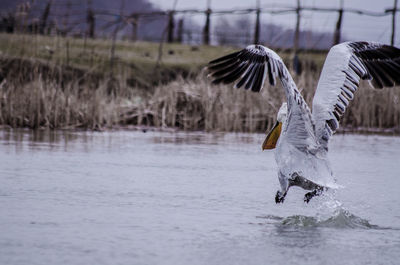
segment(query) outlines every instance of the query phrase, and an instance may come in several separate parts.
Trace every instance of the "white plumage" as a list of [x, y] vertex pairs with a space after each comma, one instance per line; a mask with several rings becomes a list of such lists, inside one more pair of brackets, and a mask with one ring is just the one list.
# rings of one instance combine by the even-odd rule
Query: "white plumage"
[[[273, 51], [261, 45], [251, 45], [240, 51], [233, 53], [210, 62], [208, 69], [214, 83], [235, 83], [235, 87], [248, 89], [257, 92], [261, 90], [267, 77], [270, 85], [276, 85], [276, 78], [280, 79], [285, 92], [287, 103], [283, 103], [277, 115], [278, 122], [283, 123], [278, 133], [270, 133], [264, 143], [268, 145], [268, 149], [276, 148], [275, 153], [281, 190], [277, 192], [276, 201], [282, 202], [290, 186], [299, 186], [312, 191], [306, 194], [306, 201], [333, 184], [333, 177], [327, 156], [329, 139], [339, 126], [340, 120], [359, 85], [361, 79], [370, 80], [370, 85], [376, 88], [389, 87], [400, 83], [400, 49], [392, 46], [369, 42], [347, 42], [332, 47], [327, 56], [318, 84], [312, 105], [313, 109], [312, 114], [281, 58]], [[268, 138], [277, 136], [280, 140], [269, 142]]]

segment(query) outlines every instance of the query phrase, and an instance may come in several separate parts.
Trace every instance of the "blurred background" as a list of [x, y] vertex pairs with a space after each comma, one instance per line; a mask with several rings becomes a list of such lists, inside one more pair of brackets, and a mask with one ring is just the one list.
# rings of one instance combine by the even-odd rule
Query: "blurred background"
[[28, 32], [49, 35], [80, 36], [108, 38], [118, 25], [118, 38], [134, 40], [159, 41], [163, 38], [163, 31], [167, 27], [167, 40], [189, 44], [238, 45], [245, 45], [257, 40], [274, 47], [289, 48], [293, 46], [294, 35], [296, 30], [300, 31], [299, 47], [309, 49], [327, 49], [335, 42], [347, 40], [368, 40], [396, 44], [400, 43], [395, 37], [396, 26], [400, 21], [400, 17], [396, 16], [397, 0], [370, 1], [352, 0], [348, 1], [338, 0], [323, 1], [307, 0], [262, 1], [216, 0], [189, 1], [131, 0], [110, 1], [100, 0], [88, 0], [84, 1], [74, 0], [4, 0], [0, 5], [1, 22], [0, 31], [5, 32]]

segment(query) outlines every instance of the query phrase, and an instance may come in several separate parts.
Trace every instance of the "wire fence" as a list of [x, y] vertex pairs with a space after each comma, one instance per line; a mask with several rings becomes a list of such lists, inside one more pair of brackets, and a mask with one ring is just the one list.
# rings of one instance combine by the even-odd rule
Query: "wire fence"
[[[259, 3], [253, 8], [229, 9], [213, 9], [209, 7], [205, 9], [180, 9], [147, 11], [126, 13], [123, 0], [119, 9], [102, 9], [94, 7], [91, 0], [83, 1], [61, 0], [49, 0], [45, 1], [38, 1], [32, 5], [29, 1], [18, 4], [15, 10], [1, 14], [0, 31], [13, 32], [25, 32], [41, 34], [51, 34], [87, 37], [92, 38], [100, 37], [125, 38], [135, 41], [142, 40], [177, 42], [195, 44], [218, 44], [267, 43], [277, 47], [282, 46], [291, 47], [295, 52], [299, 49], [324, 47], [339, 43], [343, 38], [342, 30], [343, 18], [349, 15], [357, 15], [377, 18], [390, 17], [386, 28], [385, 35], [390, 30], [390, 43], [394, 45], [396, 37], [396, 16], [400, 9], [396, 7], [398, 1], [394, 0], [393, 7], [378, 11], [372, 11], [350, 8], [329, 8], [304, 6], [297, 0], [297, 6], [292, 7], [288, 6], [260, 7]], [[316, 34], [301, 28], [301, 21], [307, 14], [324, 13], [336, 16], [336, 22], [331, 31], [324, 34]], [[294, 29], [286, 29], [273, 24], [262, 23], [261, 17], [267, 14], [273, 16], [294, 16], [296, 22]], [[204, 21], [203, 25], [193, 21], [193, 17], [203, 17]], [[239, 21], [234, 25], [227, 21]], [[308, 41], [304, 39], [312, 35]], [[325, 45], [320, 44], [324, 41]]]

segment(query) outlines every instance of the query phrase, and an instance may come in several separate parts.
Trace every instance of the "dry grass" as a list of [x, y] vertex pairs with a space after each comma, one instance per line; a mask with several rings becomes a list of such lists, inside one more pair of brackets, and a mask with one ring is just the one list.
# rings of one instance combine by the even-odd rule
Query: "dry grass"
[[[231, 51], [232, 48], [201, 46], [194, 49], [189, 46], [174, 44], [166, 44], [161, 68], [155, 69], [157, 44], [151, 43], [131, 43], [124, 41], [117, 42], [116, 50], [117, 60], [111, 72], [109, 53], [111, 42], [104, 40], [88, 40], [38, 36], [0, 34], [0, 124], [15, 127], [44, 128], [75, 128], [98, 129], [126, 124], [156, 126], [162, 128], [170, 127], [191, 130], [253, 132], [262, 132], [269, 129], [275, 121], [276, 113], [284, 99], [283, 90], [279, 87], [267, 87], [259, 94], [224, 86], [212, 86], [200, 69], [211, 59]], [[387, 128], [400, 128], [400, 88], [373, 90], [363, 82], [354, 100], [342, 120], [342, 127]], [[322, 64], [323, 53], [301, 55], [305, 66], [302, 75], [295, 78], [298, 85], [310, 106]], [[283, 53], [283, 58], [287, 61], [288, 55]], [[188, 78], [188, 73], [197, 73]]]
[[[156, 91], [147, 107], [151, 116], [152, 125], [163, 127], [177, 127], [186, 130], [261, 132], [270, 129], [275, 122], [277, 111], [284, 100], [284, 95], [281, 87], [266, 87], [260, 94], [225, 86], [212, 86], [204, 75], [200, 75], [196, 80], [192, 81], [181, 79], [162, 86], [157, 87]], [[376, 128], [380, 129], [389, 128], [399, 128], [400, 122], [400, 87], [377, 90], [370, 88], [367, 83], [363, 82], [344, 117], [342, 117], [341, 126], [348, 129], [365, 128]], [[318, 73], [309, 69], [295, 79], [307, 102], [311, 106], [318, 78]]]
[[33, 64], [31, 71], [28, 78], [26, 71], [21, 71], [17, 74], [10, 72], [4, 78], [0, 84], [0, 124], [13, 127], [44, 128], [56, 129], [61, 128], [76, 128], [97, 129], [113, 126], [122, 122], [120, 115], [126, 108], [131, 109], [134, 103], [144, 97], [142, 92], [127, 86], [125, 80], [113, 78], [100, 79], [95, 82], [83, 82], [78, 73], [66, 73], [74, 75], [76, 78], [63, 79], [64, 74], [60, 69], [44, 68], [42, 64]]
[[271, 126], [274, 117], [278, 108], [279, 101], [274, 99], [267, 93], [257, 94], [224, 86], [212, 86], [209, 81], [202, 74], [194, 80], [188, 80], [180, 79], [172, 82], [167, 85], [158, 86], [148, 105], [151, 112], [154, 115], [152, 119], [155, 126], [166, 127], [177, 127], [184, 130], [228, 131], [234, 131], [249, 132], [262, 131]]
[[[154, 126], [163, 128], [173, 127], [185, 130], [225, 131], [248, 132], [262, 132], [270, 128], [275, 121], [277, 111], [284, 99], [283, 91], [279, 86], [266, 88], [259, 94], [226, 86], [212, 86], [203, 73], [193, 80], [181, 78], [164, 85], [160, 85], [155, 88], [153, 93], [128, 86], [123, 77], [116, 79], [102, 79], [95, 85], [77, 80], [67, 82], [49, 77], [43, 78], [43, 74], [38, 67], [33, 69], [31, 80], [23, 83], [23, 78], [4, 79], [0, 85], [0, 124], [14, 127], [45, 128], [75, 128], [98, 129], [129, 124]], [[396, 88], [391, 89], [377, 90], [370, 89], [364, 82], [357, 93], [356, 98], [342, 120], [342, 125], [351, 127], [382, 128], [398, 127], [400, 123], [400, 107], [398, 103], [400, 95], [400, 89]], [[306, 100], [310, 105], [316, 84], [315, 72], [305, 71], [302, 75], [296, 78]]]

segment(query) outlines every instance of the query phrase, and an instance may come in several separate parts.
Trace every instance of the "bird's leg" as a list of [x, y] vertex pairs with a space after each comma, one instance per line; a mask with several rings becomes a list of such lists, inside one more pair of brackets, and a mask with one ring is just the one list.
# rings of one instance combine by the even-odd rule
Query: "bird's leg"
[[318, 196], [321, 195], [324, 189], [325, 188], [322, 187], [318, 188], [312, 191], [305, 194], [304, 198], [304, 202], [308, 203], [314, 196]]
[[283, 203], [286, 195], [288, 193], [286, 192], [282, 193], [282, 192], [278, 190], [275, 197], [275, 201], [278, 205], [278, 203]]
[[298, 186], [306, 190], [311, 190], [311, 192], [306, 193], [304, 199], [304, 201], [308, 203], [314, 196], [318, 196], [322, 194], [323, 191], [328, 189], [328, 188], [315, 183], [301, 176], [297, 173], [296, 172], [292, 174], [291, 178], [289, 178], [289, 187], [294, 186]]
[[281, 191], [278, 190], [275, 197], [275, 202], [278, 203], [283, 203], [286, 195], [289, 188], [290, 187], [288, 181], [286, 176], [280, 172], [278, 173], [278, 177], [281, 187]]

